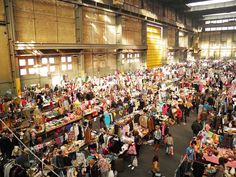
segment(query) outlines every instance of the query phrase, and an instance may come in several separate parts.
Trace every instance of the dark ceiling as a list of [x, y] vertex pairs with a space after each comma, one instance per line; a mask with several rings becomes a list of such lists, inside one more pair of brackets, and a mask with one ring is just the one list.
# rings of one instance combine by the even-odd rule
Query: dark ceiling
[[196, 2], [205, 1], [207, 0], [159, 0], [162, 2], [167, 5], [172, 7], [176, 9], [178, 9], [178, 7], [181, 7], [185, 9], [189, 9], [188, 8], [186, 5], [186, 4]]

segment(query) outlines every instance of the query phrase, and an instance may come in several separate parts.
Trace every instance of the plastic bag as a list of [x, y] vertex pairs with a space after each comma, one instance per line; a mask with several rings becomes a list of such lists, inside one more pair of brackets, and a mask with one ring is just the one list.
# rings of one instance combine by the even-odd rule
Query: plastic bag
[[108, 174], [108, 177], [115, 177], [113, 170], [110, 170]]
[[157, 172], [156, 174], [155, 172], [155, 177], [161, 177], [161, 173]]
[[135, 157], [132, 163], [133, 166], [136, 167], [138, 166], [138, 162], [137, 157]]

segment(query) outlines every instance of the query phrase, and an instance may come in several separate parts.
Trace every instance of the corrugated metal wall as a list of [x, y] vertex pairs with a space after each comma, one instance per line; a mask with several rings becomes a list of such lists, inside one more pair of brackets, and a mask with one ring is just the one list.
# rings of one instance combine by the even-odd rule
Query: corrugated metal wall
[[122, 17], [122, 44], [131, 45], [141, 45], [141, 39], [142, 41], [141, 32], [141, 21], [136, 19], [133, 19], [129, 17]]
[[4, 19], [4, 5], [3, 0], [0, 0], [0, 21], [4, 21], [5, 17]]
[[167, 39], [168, 43], [168, 47], [175, 47], [175, 39], [176, 29], [173, 27], [168, 27], [168, 35], [167, 33], [168, 37], [168, 41]]
[[204, 58], [236, 58], [236, 32], [234, 31], [222, 31], [220, 32], [204, 32], [200, 34], [200, 41], [201, 57]]
[[94, 9], [88, 8], [83, 8], [83, 42], [86, 44], [115, 44], [116, 42], [116, 33], [115, 16], [114, 14]]
[[75, 17], [74, 6], [69, 4], [60, 2], [55, 0], [16, 0], [14, 6], [15, 19], [16, 35], [16, 40], [20, 42], [29, 42], [33, 41], [36, 42], [59, 43], [75, 43]]

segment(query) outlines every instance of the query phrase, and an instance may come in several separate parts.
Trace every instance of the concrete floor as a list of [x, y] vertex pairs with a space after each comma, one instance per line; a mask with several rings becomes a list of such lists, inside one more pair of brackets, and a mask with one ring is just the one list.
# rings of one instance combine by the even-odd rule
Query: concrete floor
[[[186, 125], [180, 124], [182, 125], [176, 125], [170, 128], [170, 132], [172, 135], [174, 139], [174, 156], [172, 157], [165, 154], [164, 146], [160, 148], [162, 149], [158, 152], [160, 162], [161, 170], [162, 175], [166, 177], [174, 177], [175, 171], [180, 163], [181, 157], [185, 152], [186, 147], [188, 146], [190, 141], [193, 136], [191, 128], [192, 122], [196, 119], [196, 115], [192, 114], [188, 120], [188, 122]], [[126, 163], [126, 168], [123, 172], [118, 174], [118, 177], [150, 177], [152, 176], [151, 172], [150, 172], [152, 159], [155, 154], [155, 153], [152, 146], [148, 145], [143, 145], [140, 151], [140, 156], [138, 160], [139, 164], [138, 163], [139, 166], [133, 171], [129, 168], [128, 168]]]

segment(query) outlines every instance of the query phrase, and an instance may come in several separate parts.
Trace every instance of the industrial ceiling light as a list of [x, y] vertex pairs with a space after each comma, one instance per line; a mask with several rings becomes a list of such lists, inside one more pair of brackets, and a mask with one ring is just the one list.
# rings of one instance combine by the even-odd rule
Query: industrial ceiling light
[[222, 3], [234, 1], [235, 0], [223, 0], [225, 1], [219, 0], [207, 0], [209, 1], [204, 1], [191, 3], [185, 4], [189, 7], [191, 7], [200, 6], [213, 4]]
[[236, 11], [231, 11], [233, 12], [223, 13], [219, 13], [213, 14], [203, 15], [203, 17], [207, 17], [218, 16], [222, 16], [232, 14], [230, 15], [236, 14]]

